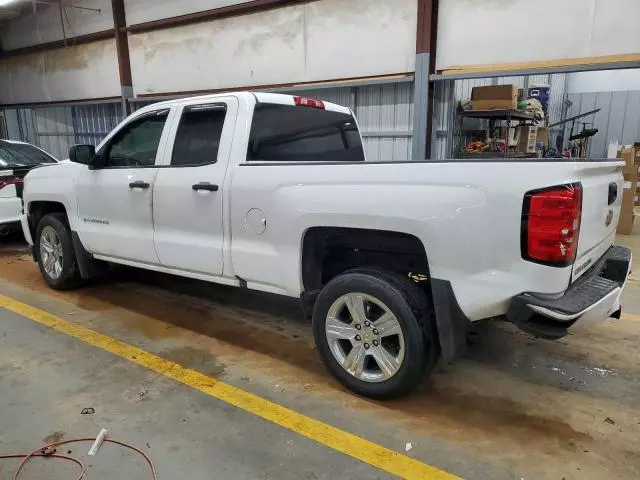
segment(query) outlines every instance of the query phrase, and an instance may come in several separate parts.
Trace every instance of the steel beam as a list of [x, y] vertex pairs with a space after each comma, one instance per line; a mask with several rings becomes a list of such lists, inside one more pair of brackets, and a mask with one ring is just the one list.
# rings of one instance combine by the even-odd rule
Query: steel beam
[[435, 71], [435, 55], [438, 6], [438, 0], [418, 0], [418, 11], [416, 45], [415, 77], [414, 94], [414, 115], [412, 151], [412, 159], [417, 160], [423, 160], [430, 157], [430, 151], [433, 108], [433, 87], [430, 83], [430, 74]]
[[480, 70], [471, 72], [444, 74], [430, 74], [430, 80], [434, 82], [440, 81], [503, 77], [569, 73], [609, 70], [632, 69], [636, 69], [640, 68], [640, 61], [623, 61], [621, 62], [602, 63], [569, 65], [563, 66], [545, 67], [503, 70], [482, 71]]
[[122, 101], [123, 114], [128, 116], [131, 111], [128, 99], [133, 97], [133, 91], [131, 69], [129, 50], [128, 37], [126, 29], [126, 17], [124, 4], [124, 0], [111, 0], [114, 25], [119, 73]]

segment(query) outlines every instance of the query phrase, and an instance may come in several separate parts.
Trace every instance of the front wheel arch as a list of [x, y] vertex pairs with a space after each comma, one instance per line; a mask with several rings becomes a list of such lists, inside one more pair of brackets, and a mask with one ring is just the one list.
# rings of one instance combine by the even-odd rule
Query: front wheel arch
[[[65, 214], [58, 212], [45, 214], [40, 220], [36, 229], [36, 233], [34, 241], [34, 248], [37, 261], [44, 280], [51, 288], [58, 290], [64, 290], [72, 288], [78, 285], [81, 280], [79, 273], [74, 249], [71, 234]], [[47, 232], [49, 236], [48, 241], [55, 239], [53, 247], [60, 255], [61, 270], [59, 275], [52, 275], [48, 270], [50, 267], [44, 263], [50, 258], [43, 258], [41, 252], [43, 249], [43, 232]], [[49, 245], [49, 249], [53, 245]]]

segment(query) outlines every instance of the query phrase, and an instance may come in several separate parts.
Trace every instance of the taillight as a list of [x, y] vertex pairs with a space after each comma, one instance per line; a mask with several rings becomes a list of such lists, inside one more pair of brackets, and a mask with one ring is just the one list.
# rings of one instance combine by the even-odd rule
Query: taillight
[[321, 109], [325, 109], [325, 106], [323, 102], [319, 100], [304, 97], [296, 96], [294, 100], [296, 106], [304, 106], [308, 107]]
[[570, 265], [574, 262], [576, 255], [581, 218], [582, 200], [582, 184], [576, 183], [527, 192], [524, 198], [522, 218], [521, 247], [523, 258], [530, 261], [558, 267]]
[[1, 190], [7, 186], [12, 185], [22, 184], [24, 179], [11, 176], [7, 177], [0, 177], [0, 190]]

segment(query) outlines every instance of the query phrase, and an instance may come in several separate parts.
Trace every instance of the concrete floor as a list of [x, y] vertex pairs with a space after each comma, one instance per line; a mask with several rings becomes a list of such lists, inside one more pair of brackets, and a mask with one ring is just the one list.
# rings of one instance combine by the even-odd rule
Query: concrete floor
[[[124, 268], [110, 281], [70, 292], [55, 292], [44, 286], [37, 268], [16, 239], [0, 248], [0, 293], [151, 352], [402, 453], [409, 441], [413, 447], [407, 455], [467, 479], [640, 479], [640, 282], [633, 275], [624, 294], [625, 317], [553, 342], [534, 340], [502, 322], [483, 325], [466, 359], [440, 369], [413, 396], [383, 404], [355, 397], [329, 378], [315, 353], [309, 325], [302, 319], [295, 301]], [[389, 474], [146, 369], [5, 310], [0, 311], [0, 454], [34, 449], [49, 439], [96, 435], [100, 428], [109, 428], [113, 437], [135, 444], [152, 455], [161, 479], [264, 478], [390, 478]], [[69, 448], [90, 466], [88, 478], [149, 478], [143, 460], [108, 444], [96, 458], [87, 457], [88, 443]], [[63, 462], [33, 461], [23, 478], [68, 479], [77, 470]], [[0, 478], [10, 478], [17, 461], [1, 461]], [[640, 236], [621, 237], [620, 243], [637, 245], [636, 261], [640, 261]], [[83, 407], [95, 407], [95, 415], [80, 415]]]

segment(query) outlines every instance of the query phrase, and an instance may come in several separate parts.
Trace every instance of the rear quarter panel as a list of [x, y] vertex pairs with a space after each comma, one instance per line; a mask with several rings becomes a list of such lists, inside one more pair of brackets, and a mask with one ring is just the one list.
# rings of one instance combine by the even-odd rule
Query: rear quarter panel
[[[416, 236], [421, 240], [427, 253], [431, 277], [450, 280], [461, 308], [470, 319], [475, 320], [505, 313], [509, 299], [522, 292], [561, 293], [570, 283], [571, 267], [554, 268], [523, 261], [520, 249], [520, 228], [524, 193], [533, 189], [579, 181], [577, 164], [570, 162], [553, 162], [537, 161], [512, 163], [490, 162], [427, 162], [336, 164], [263, 164], [241, 165], [233, 170], [230, 204], [231, 251], [233, 273], [247, 281], [271, 287], [272, 291], [298, 297], [303, 288], [300, 268], [302, 239], [309, 228], [316, 226], [336, 226], [398, 231]], [[266, 230], [260, 235], [251, 232], [247, 224], [247, 212], [259, 208], [266, 220]]]

